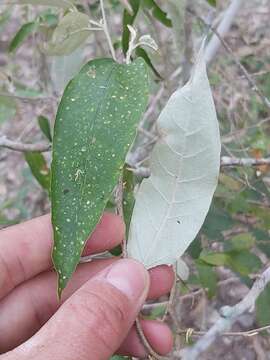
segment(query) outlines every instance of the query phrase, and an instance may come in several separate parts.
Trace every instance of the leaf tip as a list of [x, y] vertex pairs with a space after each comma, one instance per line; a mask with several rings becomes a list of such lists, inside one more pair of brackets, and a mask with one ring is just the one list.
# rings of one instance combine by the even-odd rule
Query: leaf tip
[[62, 296], [63, 291], [65, 288], [67, 284], [68, 280], [69, 279], [65, 276], [62, 276], [57, 270], [58, 280], [57, 289], [58, 301], [60, 301]]
[[61, 299], [62, 293], [66, 286], [68, 281], [68, 277], [63, 275], [61, 269], [58, 264], [57, 257], [57, 251], [55, 245], [52, 251], [52, 255], [51, 256], [55, 272], [56, 272], [57, 276], [57, 293], [58, 301], [62, 300]]
[[61, 300], [62, 293], [64, 289], [65, 288], [62, 288], [59, 280], [58, 280], [57, 295], [59, 303]]

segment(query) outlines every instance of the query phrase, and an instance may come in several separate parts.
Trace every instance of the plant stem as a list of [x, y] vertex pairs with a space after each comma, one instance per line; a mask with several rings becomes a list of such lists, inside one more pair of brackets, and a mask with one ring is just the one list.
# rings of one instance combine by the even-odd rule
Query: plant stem
[[228, 332], [240, 316], [254, 307], [256, 300], [263, 291], [267, 285], [270, 281], [270, 267], [266, 269], [254, 283], [252, 287], [244, 298], [238, 303], [232, 307], [228, 306], [223, 306], [220, 311], [221, 315], [220, 317], [214, 324], [202, 337], [194, 346], [181, 350], [181, 354], [179, 354], [182, 360], [195, 360], [201, 358], [203, 352], [204, 352], [214, 343], [217, 338], [225, 332]]
[[112, 57], [115, 61], [117, 60], [116, 57], [115, 51], [113, 46], [112, 41], [110, 36], [108, 27], [106, 17], [105, 11], [104, 4], [103, 0], [100, 0], [100, 5], [102, 14], [103, 24], [103, 29], [108, 42], [109, 47]]
[[27, 144], [11, 140], [7, 138], [3, 135], [0, 132], [0, 147], [4, 147], [9, 149], [11, 150], [25, 152], [33, 151], [38, 152], [45, 152], [50, 150], [51, 148], [51, 144], [42, 143], [38, 144]]
[[[124, 187], [123, 180], [123, 175], [121, 175], [118, 184], [115, 194], [115, 199], [117, 211], [118, 214], [122, 219], [124, 222], [123, 203], [123, 190], [124, 192], [123, 185]], [[123, 258], [127, 258], [127, 240], [125, 235], [122, 241], [122, 256]]]

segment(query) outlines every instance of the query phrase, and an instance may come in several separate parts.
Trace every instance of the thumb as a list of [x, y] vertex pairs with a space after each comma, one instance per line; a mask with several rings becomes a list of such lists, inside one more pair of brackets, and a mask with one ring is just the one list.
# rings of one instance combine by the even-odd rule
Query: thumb
[[[142, 264], [130, 259], [124, 259], [116, 262], [83, 285], [73, 296], [69, 298], [49, 321], [34, 337], [17, 349], [16, 353], [19, 359], [29, 358], [43, 360], [47, 359], [64, 360], [107, 360], [119, 347], [125, 338], [146, 298], [149, 287], [149, 276]], [[20, 357], [17, 351], [21, 352]]]

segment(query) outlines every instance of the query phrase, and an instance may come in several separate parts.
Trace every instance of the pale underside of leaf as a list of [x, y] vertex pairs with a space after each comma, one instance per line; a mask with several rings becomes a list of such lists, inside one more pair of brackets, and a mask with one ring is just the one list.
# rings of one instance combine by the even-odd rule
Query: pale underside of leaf
[[64, 16], [60, 21], [58, 25], [54, 31], [52, 37], [49, 42], [44, 45], [44, 52], [48, 55], [56, 55], [60, 56], [63, 55], [67, 55], [71, 53], [79, 47], [86, 41], [90, 34], [89, 27], [89, 17], [85, 14], [80, 12], [74, 11]]
[[54, 91], [58, 94], [62, 94], [63, 91], [68, 82], [78, 73], [84, 62], [84, 55], [82, 49], [78, 48], [70, 54], [61, 56], [54, 56], [50, 57], [49, 67], [50, 73], [51, 78]]
[[176, 273], [181, 280], [183, 281], [187, 281], [189, 276], [189, 269], [185, 262], [180, 258], [179, 258], [176, 263]]
[[54, 229], [54, 238], [53, 261], [59, 276], [59, 295], [66, 285], [78, 263], [86, 240], [95, 228], [99, 220], [123, 169], [126, 154], [135, 136], [137, 124], [147, 104], [148, 84], [147, 68], [144, 62], [139, 59], [129, 65], [119, 64], [110, 59], [99, 59], [91, 61], [85, 65], [77, 76], [70, 82], [65, 90], [57, 113], [53, 141], [52, 184], [52, 221]]
[[128, 255], [140, 261], [148, 268], [163, 264], [174, 264], [184, 252], [194, 239], [202, 225], [210, 206], [217, 183], [220, 164], [220, 153], [221, 147], [218, 123], [214, 104], [204, 62], [200, 54], [191, 79], [183, 88], [177, 90], [171, 97], [159, 117], [158, 124], [161, 138], [154, 149], [150, 159], [151, 177], [143, 180], [136, 196], [136, 201], [131, 221], [128, 245]]

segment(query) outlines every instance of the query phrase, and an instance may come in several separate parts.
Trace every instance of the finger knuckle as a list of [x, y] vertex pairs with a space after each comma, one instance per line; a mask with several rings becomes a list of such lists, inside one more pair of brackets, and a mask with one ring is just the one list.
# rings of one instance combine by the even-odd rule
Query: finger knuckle
[[5, 260], [4, 256], [1, 255], [1, 252], [0, 254], [0, 275], [1, 273], [0, 280], [0, 297], [6, 295], [14, 286], [13, 282], [14, 283], [11, 270], [8, 264]]
[[114, 350], [113, 347], [112, 338], [119, 338], [123, 331], [123, 325], [126, 321], [128, 316], [128, 301], [125, 297], [120, 295], [118, 291], [108, 291], [107, 287], [100, 285], [92, 286], [91, 289], [85, 289], [81, 297], [81, 301], [73, 307], [73, 310], [76, 314], [76, 318], [79, 323], [86, 328], [86, 331], [90, 333], [96, 345], [106, 348], [109, 352]]

